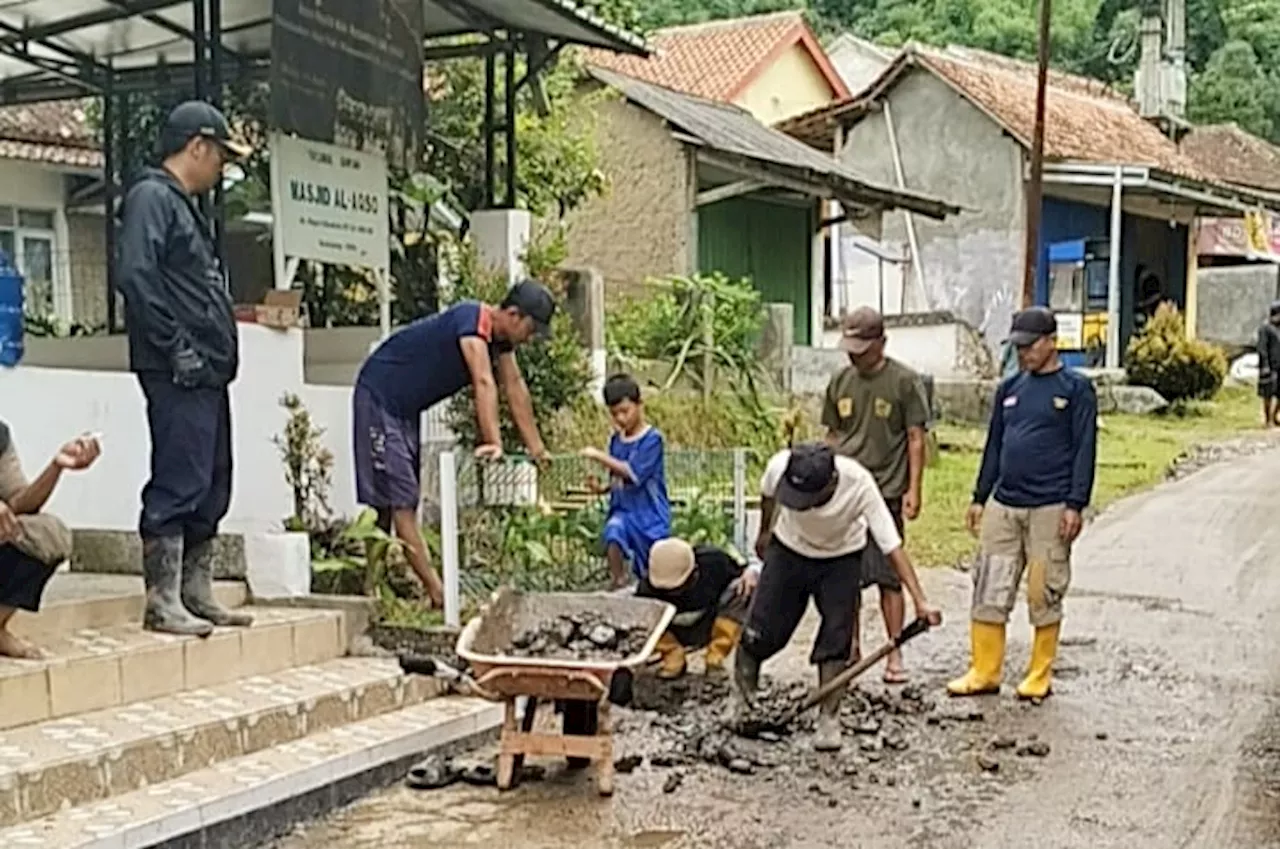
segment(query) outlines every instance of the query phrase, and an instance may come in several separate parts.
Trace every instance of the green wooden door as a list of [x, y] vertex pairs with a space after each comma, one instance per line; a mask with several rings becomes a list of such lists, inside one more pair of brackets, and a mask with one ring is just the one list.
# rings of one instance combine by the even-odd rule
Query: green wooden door
[[750, 278], [766, 302], [792, 303], [794, 310], [794, 342], [800, 345], [810, 345], [811, 263], [814, 207], [796, 206], [750, 198], [734, 198], [701, 207], [698, 212], [698, 252], [699, 270], [704, 273], [718, 271], [732, 278]]

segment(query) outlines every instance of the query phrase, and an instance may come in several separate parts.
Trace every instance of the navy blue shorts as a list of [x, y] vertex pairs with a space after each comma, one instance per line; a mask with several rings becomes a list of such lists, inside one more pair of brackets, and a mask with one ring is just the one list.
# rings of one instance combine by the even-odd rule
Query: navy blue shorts
[[420, 421], [417, 417], [409, 419], [388, 411], [374, 394], [358, 384], [353, 391], [353, 446], [357, 499], [360, 504], [377, 509], [418, 509], [421, 501], [421, 454]]

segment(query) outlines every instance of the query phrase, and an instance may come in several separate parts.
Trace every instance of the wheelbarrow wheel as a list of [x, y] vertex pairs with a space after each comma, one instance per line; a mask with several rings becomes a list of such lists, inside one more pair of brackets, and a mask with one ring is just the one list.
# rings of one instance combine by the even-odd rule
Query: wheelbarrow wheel
[[[563, 730], [566, 735], [583, 736], [593, 736], [597, 734], [599, 725], [598, 704], [594, 702], [581, 700], [569, 700], [564, 703], [563, 712]], [[567, 762], [568, 768], [574, 770], [584, 769], [590, 765], [590, 758], [568, 757]]]

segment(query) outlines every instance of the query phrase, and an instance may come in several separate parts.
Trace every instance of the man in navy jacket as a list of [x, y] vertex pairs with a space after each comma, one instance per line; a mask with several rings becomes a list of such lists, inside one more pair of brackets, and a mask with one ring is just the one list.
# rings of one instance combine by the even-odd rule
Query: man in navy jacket
[[231, 500], [232, 440], [228, 387], [238, 372], [238, 338], [231, 298], [209, 225], [195, 201], [216, 186], [228, 161], [248, 154], [248, 149], [232, 140], [225, 117], [210, 104], [194, 100], [177, 106], [166, 120], [160, 139], [161, 168], [146, 169], [129, 189], [123, 205], [117, 271], [119, 287], [125, 303], [131, 369], [136, 373], [145, 398], [152, 450], [150, 478], [143, 491], [140, 522], [147, 596], [144, 627], [160, 632], [207, 636], [215, 626], [248, 626], [251, 618], [222, 608], [212, 594], [212, 545]]
[[1007, 623], [1023, 573], [1027, 572], [1027, 600], [1034, 636], [1029, 671], [1016, 690], [1021, 699], [1041, 699], [1049, 694], [1062, 614], [1062, 602], [1070, 580], [1070, 550], [1082, 528], [1082, 512], [1090, 502], [1095, 472], [1097, 417], [1096, 393], [1089, 379], [1061, 365], [1056, 348], [1057, 322], [1050, 310], [1036, 306], [1015, 315], [1009, 340], [1017, 349], [1021, 372], [1003, 380], [996, 391], [982, 463], [966, 520], [969, 531], [980, 536], [981, 551], [975, 570], [971, 615], [971, 666], [964, 676], [948, 684], [948, 691], [956, 697], [998, 692], [1001, 683]]

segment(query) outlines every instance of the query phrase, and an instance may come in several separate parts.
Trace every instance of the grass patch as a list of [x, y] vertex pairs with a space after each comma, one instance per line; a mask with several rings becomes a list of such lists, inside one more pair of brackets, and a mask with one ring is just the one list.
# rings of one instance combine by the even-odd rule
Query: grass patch
[[[1188, 404], [1164, 415], [1140, 416], [1118, 414], [1104, 416], [1099, 438], [1098, 462], [1093, 501], [1095, 509], [1101, 509], [1119, 499], [1161, 482], [1172, 462], [1195, 444], [1222, 440], [1258, 427], [1260, 417], [1256, 395], [1246, 388], [1224, 389], [1213, 401]], [[908, 526], [907, 547], [916, 563], [928, 566], [949, 566], [973, 556], [977, 543], [963, 527], [963, 516], [971, 498], [985, 436], [985, 428], [966, 425], [941, 424], [937, 430], [938, 450], [925, 474], [924, 504], [920, 519]]]

